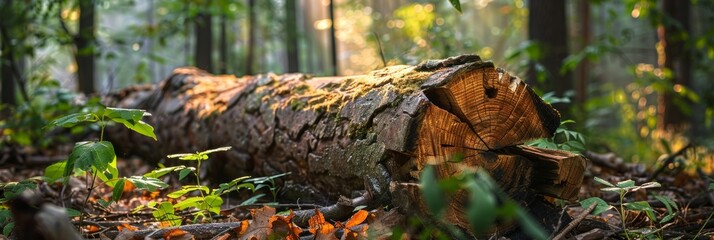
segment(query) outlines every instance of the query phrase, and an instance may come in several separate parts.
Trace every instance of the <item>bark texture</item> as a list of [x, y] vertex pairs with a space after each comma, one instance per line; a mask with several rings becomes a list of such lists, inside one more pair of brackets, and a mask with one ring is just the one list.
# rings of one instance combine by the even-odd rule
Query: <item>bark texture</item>
[[[578, 155], [560, 151], [521, 146], [526, 140], [551, 136], [559, 124], [559, 113], [544, 102], [522, 81], [474, 55], [465, 55], [443, 60], [429, 60], [417, 66], [392, 66], [360, 76], [312, 78], [303, 74], [245, 76], [241, 78], [230, 76], [213, 76], [197, 69], [183, 68], [175, 70], [173, 75], [155, 87], [150, 86], [127, 89], [108, 99], [112, 106], [146, 109], [154, 115], [148, 120], [156, 129], [158, 142], [130, 133], [109, 133], [118, 151], [129, 151], [157, 160], [170, 153], [190, 152], [231, 145], [233, 150], [212, 157], [206, 164], [210, 175], [232, 178], [247, 175], [256, 176], [292, 172], [287, 178], [285, 195], [295, 194], [305, 201], [306, 195], [316, 192], [333, 197], [350, 194], [354, 190], [367, 189], [379, 204], [404, 205], [404, 198], [420, 211], [425, 209], [413, 189], [399, 189], [418, 181], [421, 170], [428, 165], [436, 166], [438, 177], [447, 177], [481, 168], [486, 169], [509, 195], [520, 200], [535, 193], [567, 199], [576, 197], [585, 167], [585, 159]], [[447, 221], [469, 229], [462, 213], [467, 200], [467, 194], [456, 194], [452, 199]], [[460, 161], [451, 161], [460, 156]]]

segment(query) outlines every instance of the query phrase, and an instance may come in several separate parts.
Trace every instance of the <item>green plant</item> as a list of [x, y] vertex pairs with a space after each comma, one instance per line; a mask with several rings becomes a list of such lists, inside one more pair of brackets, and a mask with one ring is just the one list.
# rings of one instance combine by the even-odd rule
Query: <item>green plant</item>
[[[78, 96], [69, 90], [60, 88], [59, 82], [47, 79], [38, 79], [32, 78], [30, 83], [32, 87], [31, 98], [29, 101], [20, 103], [14, 108], [10, 106], [0, 106], [1, 109], [9, 108], [11, 117], [0, 120], [0, 129], [3, 131], [0, 134], [0, 146], [16, 144], [22, 146], [31, 146], [39, 148], [45, 148], [57, 142], [66, 142], [67, 136], [62, 134], [47, 133], [47, 129], [43, 128], [50, 120], [71, 112], [78, 112], [87, 107], [96, 106], [99, 102], [98, 98], [90, 98], [85, 105], [74, 104]], [[70, 133], [75, 134], [85, 132], [86, 129], [82, 126], [78, 126], [70, 129]]]
[[[586, 207], [594, 203], [598, 203], [593, 214], [599, 214], [611, 208], [615, 208], [621, 217], [622, 228], [626, 238], [631, 239], [631, 234], [638, 234], [642, 237], [649, 237], [654, 234], [661, 232], [663, 228], [653, 230], [648, 228], [644, 229], [631, 230], [627, 228], [627, 215], [625, 210], [644, 212], [652, 222], [658, 222], [654, 209], [645, 201], [630, 202], [624, 203], [626, 193], [634, 192], [642, 189], [660, 187], [661, 185], [657, 182], [648, 182], [638, 186], [633, 180], [629, 180], [623, 181], [613, 184], [601, 178], [594, 177], [595, 181], [606, 186], [602, 191], [614, 192], [618, 193], [620, 201], [619, 208], [609, 205], [603, 200], [597, 197], [589, 198], [581, 201], [581, 206]], [[664, 203], [668, 211], [667, 215], [659, 219], [659, 223], [664, 223], [669, 221], [676, 216], [676, 212], [672, 211], [672, 208], [678, 208], [676, 204], [671, 199], [661, 196], [655, 196], [655, 198]]]
[[[199, 210], [193, 213], [195, 221], [208, 219], [211, 220], [211, 214], [219, 214], [223, 202], [222, 195], [242, 189], [248, 189], [254, 192], [262, 188], [268, 188], [273, 195], [274, 200], [277, 193], [277, 189], [274, 179], [287, 175], [287, 173], [264, 177], [254, 178], [247, 176], [240, 177], [226, 183], [221, 183], [218, 188], [212, 189], [206, 186], [201, 185], [200, 180], [200, 176], [201, 162], [207, 160], [209, 154], [216, 152], [229, 150], [232, 147], [222, 147], [201, 152], [168, 155], [167, 158], [175, 158], [186, 161], [197, 161], [196, 167], [188, 167], [183, 165], [159, 168], [143, 175], [143, 177], [153, 178], [157, 178], [173, 172], [179, 172], [179, 181], [193, 173], [195, 177], [196, 184], [182, 186], [180, 189], [167, 194], [167, 197], [176, 199], [193, 192], [198, 192], [199, 196], [195, 196], [189, 197], [175, 204], [168, 202], [159, 202], [151, 201], [145, 206], [139, 206], [132, 211], [136, 212], [146, 209], [151, 209], [153, 215], [156, 220], [170, 226], [177, 226], [181, 224], [181, 219], [174, 211], [175, 209], [182, 210], [193, 208]], [[241, 205], [253, 204], [265, 194], [257, 194], [243, 201]]]
[[[564, 150], [578, 153], [584, 151], [586, 142], [584, 137], [581, 133], [569, 129], [566, 125], [576, 123], [572, 120], [565, 120], [562, 121], [552, 137], [548, 138], [543, 138], [532, 140], [526, 143], [526, 145], [539, 147], [543, 148]], [[543, 94], [542, 99], [549, 104], [562, 103], [569, 103], [570, 101], [569, 97], [556, 97], [554, 92], [550, 92]]]
[[156, 140], [153, 127], [141, 120], [145, 116], [151, 115], [143, 110], [115, 108], [98, 106], [83, 112], [70, 114], [51, 121], [47, 127], [55, 127], [60, 126], [69, 128], [85, 123], [97, 123], [100, 129], [100, 135], [98, 141], [86, 141], [76, 143], [68, 159], [48, 166], [45, 170], [45, 177], [48, 183], [62, 179], [64, 183], [64, 187], [60, 194], [63, 194], [70, 175], [75, 174], [83, 175], [87, 172], [91, 173], [91, 181], [89, 191], [81, 208], [81, 219], [84, 215], [82, 211], [94, 189], [96, 178], [100, 179], [107, 185], [114, 188], [112, 200], [117, 201], [123, 189], [124, 181], [131, 181], [137, 188], [149, 190], [168, 187], [165, 183], [155, 178], [141, 177], [119, 178], [116, 163], [116, 156], [112, 143], [104, 140], [104, 131], [106, 126], [113, 123], [119, 123], [138, 133]]
[[565, 126], [566, 124], [575, 123], [573, 120], [566, 120], [561, 122], [555, 133], [553, 137], [547, 138], [542, 138], [533, 140], [526, 143], [526, 145], [539, 147], [543, 148], [564, 150], [578, 153], [585, 150], [585, 140], [584, 136], [580, 133], [575, 131], [570, 130]]
[[[498, 186], [485, 170], [479, 169], [475, 172], [462, 174], [442, 179], [437, 179], [435, 171], [432, 166], [428, 166], [422, 170], [420, 181], [420, 187], [422, 190], [423, 198], [427, 206], [437, 218], [440, 218], [445, 211], [448, 204], [443, 196], [454, 193], [461, 190], [466, 190], [470, 198], [470, 203], [465, 211], [466, 217], [471, 225], [471, 229], [476, 233], [483, 233], [487, 231], [499, 220], [508, 221], [514, 219], [518, 221], [526, 233], [534, 239], [546, 239], [547, 235], [535, 220], [513, 200], [508, 197]], [[457, 237], [463, 235], [456, 230], [452, 230], [452, 235]]]
[[12, 220], [11, 213], [9, 209], [5, 204], [10, 200], [16, 197], [26, 190], [32, 190], [37, 188], [37, 181], [41, 180], [41, 178], [35, 177], [16, 182], [0, 183], [0, 190], [2, 190], [2, 196], [0, 199], [0, 228], [2, 228], [2, 235], [8, 236], [14, 227], [14, 223]]

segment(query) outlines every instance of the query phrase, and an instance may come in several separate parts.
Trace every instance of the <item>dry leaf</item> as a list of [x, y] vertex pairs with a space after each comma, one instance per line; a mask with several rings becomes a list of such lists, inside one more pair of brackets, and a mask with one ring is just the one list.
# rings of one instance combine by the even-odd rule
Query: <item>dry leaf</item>
[[363, 210], [360, 210], [354, 214], [353, 215], [345, 224], [345, 225], [346, 228], [350, 228], [354, 226], [356, 226], [360, 224], [366, 220], [369, 214], [367, 211]]
[[390, 210], [391, 211], [386, 212], [381, 208], [370, 214], [367, 220], [371, 229], [370, 233], [376, 236], [369, 236], [379, 239], [387, 238], [391, 236], [393, 227], [400, 224], [405, 220], [404, 216], [398, 213], [395, 208]]
[[266, 239], [270, 233], [270, 220], [273, 215], [275, 215], [275, 209], [271, 207], [265, 206], [263, 208], [257, 209], [251, 209], [251, 215], [253, 219], [251, 224], [247, 228], [244, 233], [239, 236], [239, 239]]
[[119, 232], [121, 232], [123, 230], [135, 231], [139, 229], [135, 227], [130, 225], [127, 223], [122, 223], [121, 225], [117, 225], [116, 227]]
[[290, 214], [287, 216], [280, 216], [276, 215], [271, 217], [270, 221], [271, 231], [272, 231], [271, 235], [280, 237], [285, 239], [296, 240], [300, 238], [299, 235], [302, 231], [302, 229], [294, 224], [291, 219], [295, 216], [292, 210], [290, 210]]
[[335, 226], [328, 222], [326, 222], [324, 216], [319, 210], [315, 209], [315, 215], [311, 217], [308, 221], [309, 225], [309, 232], [313, 234], [317, 240], [334, 240], [338, 238], [335, 235], [336, 230]]
[[250, 223], [249, 220], [243, 220], [242, 222], [241, 220], [241, 225], [233, 229], [236, 232], [237, 236], [241, 236], [247, 233], [248, 225], [249, 227]]
[[163, 239], [168, 240], [182, 240], [193, 239], [193, 235], [183, 230], [177, 228], [166, 231], [163, 235]]

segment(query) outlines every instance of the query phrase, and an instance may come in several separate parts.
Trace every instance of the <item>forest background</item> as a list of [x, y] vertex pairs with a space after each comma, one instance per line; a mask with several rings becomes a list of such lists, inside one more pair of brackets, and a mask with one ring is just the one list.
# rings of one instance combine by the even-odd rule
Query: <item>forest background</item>
[[477, 54], [522, 77], [561, 111], [565, 118], [576, 121], [569, 126], [588, 137], [583, 149], [615, 152], [631, 162], [651, 161], [693, 142], [700, 162], [711, 172], [713, 139], [714, 97], [713, 64], [714, 55], [714, 1], [636, 0], [615, 1], [601, 0], [556, 1], [480, 0], [461, 1], [459, 12], [449, 1], [291, 0], [201, 0], [9, 1], [0, 2], [0, 25], [2, 110], [2, 143], [41, 148], [66, 139], [61, 136], [46, 136], [43, 127], [49, 121], [68, 112], [86, 96], [107, 94], [131, 85], [157, 82], [168, 76], [175, 67], [193, 65], [215, 74], [251, 75], [270, 72], [280, 73], [303, 72], [318, 76], [363, 74], [389, 65], [414, 64], [426, 59], [436, 59], [463, 54]]

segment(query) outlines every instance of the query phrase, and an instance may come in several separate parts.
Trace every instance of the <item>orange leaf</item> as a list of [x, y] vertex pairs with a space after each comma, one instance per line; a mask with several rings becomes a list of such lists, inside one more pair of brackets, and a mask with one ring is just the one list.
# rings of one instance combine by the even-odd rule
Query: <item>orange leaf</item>
[[131, 231], [135, 231], [139, 229], [127, 223], [121, 223], [123, 224], [119, 225], [116, 226], [118, 231], [120, 232], [125, 229]]
[[326, 222], [324, 216], [319, 210], [315, 209], [315, 215], [311, 217], [308, 221], [309, 225], [309, 232], [315, 236], [315, 239], [322, 240], [333, 239], [337, 239], [334, 234], [337, 229], [333, 225], [328, 222]]
[[354, 214], [345, 224], [346, 229], [347, 228], [350, 228], [357, 225], [361, 224], [366, 219], [369, 214], [370, 213], [364, 210], [360, 210]]
[[272, 215], [275, 215], [275, 209], [271, 207], [265, 206], [263, 208], [257, 209], [251, 209], [251, 215], [253, 219], [251, 224], [246, 228], [244, 233], [239, 236], [240, 239], [267, 239], [272, 232], [270, 223]]
[[291, 221], [294, 216], [294, 212], [290, 209], [290, 214], [287, 216], [283, 216], [275, 215], [270, 218], [270, 224], [272, 232], [271, 234], [284, 237], [286, 239], [299, 239], [299, 235], [302, 231], [302, 229], [298, 227]]
[[92, 225], [90, 225], [85, 228], [85, 232], [91, 233], [96, 232], [100, 230], [99, 227]]
[[159, 226], [162, 228], [171, 227], [172, 225], [173, 224], [169, 221], [161, 221], [160, 223], [159, 221]]
[[250, 223], [248, 220], [243, 220], [242, 222], [241, 220], [241, 225], [233, 230], [236, 232], [237, 236], [241, 236], [248, 232], [247, 231], [247, 230]]
[[190, 235], [189, 233], [180, 229], [177, 228], [166, 231], [163, 235], [163, 238], [167, 240], [181, 238], [188, 234]]
[[135, 186], [132, 182], [128, 181], [124, 181], [124, 185], [123, 190], [124, 193], [133, 191], [136, 187]]
[[150, 198], [153, 199], [158, 198], [156, 197], [160, 196], [160, 191], [155, 191], [150, 193]]

